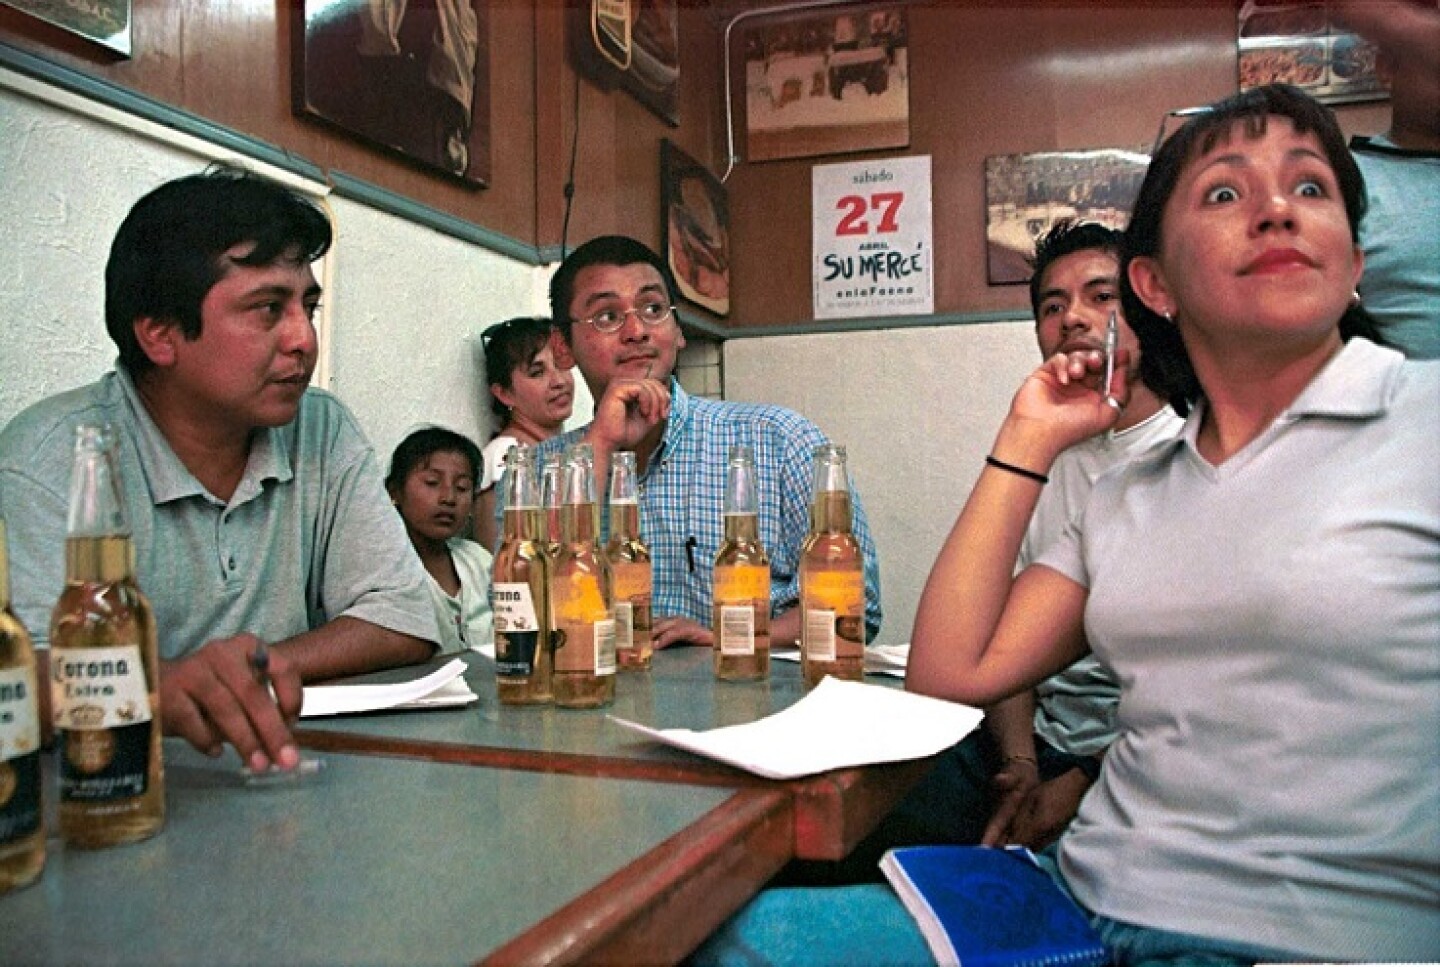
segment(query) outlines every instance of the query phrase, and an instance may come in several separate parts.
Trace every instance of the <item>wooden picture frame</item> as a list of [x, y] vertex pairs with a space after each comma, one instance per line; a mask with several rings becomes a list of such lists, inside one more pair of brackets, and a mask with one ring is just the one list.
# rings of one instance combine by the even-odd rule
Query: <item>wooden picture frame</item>
[[772, 19], [748, 28], [743, 36], [746, 116], [746, 158], [750, 162], [908, 147], [909, 143], [908, 20], [904, 6], [857, 8], [845, 6], [823, 12]]
[[87, 0], [83, 4], [65, 0], [0, 0], [7, 5], [100, 45], [124, 58], [132, 57], [132, 0]]
[[1245, 0], [1238, 13], [1238, 85], [1243, 90], [1276, 82], [1292, 83], [1323, 103], [1334, 104], [1387, 99], [1389, 95], [1388, 79], [1379, 68], [1378, 46], [1335, 22], [1325, 4], [1316, 0]]
[[1035, 241], [1062, 218], [1101, 223], [1119, 229], [1125, 228], [1150, 159], [1143, 150], [1101, 149], [1084, 151], [1035, 153], [987, 157], [985, 164], [987, 282], [992, 285], [1028, 283], [1032, 272], [1029, 260], [1033, 255]]
[[668, 139], [661, 139], [662, 208], [664, 217], [663, 240], [665, 256], [682, 297], [722, 317], [728, 316], [730, 309], [730, 259], [727, 198], [724, 186], [712, 173]]
[[679, 91], [680, 66], [679, 0], [566, 0], [567, 31], [575, 70], [605, 88], [620, 87], [672, 127], [680, 124]]
[[412, 0], [402, 5], [373, 4], [363, 0], [292, 0], [292, 111], [298, 116], [320, 121], [414, 164], [477, 188], [490, 184], [491, 166], [488, 0]]

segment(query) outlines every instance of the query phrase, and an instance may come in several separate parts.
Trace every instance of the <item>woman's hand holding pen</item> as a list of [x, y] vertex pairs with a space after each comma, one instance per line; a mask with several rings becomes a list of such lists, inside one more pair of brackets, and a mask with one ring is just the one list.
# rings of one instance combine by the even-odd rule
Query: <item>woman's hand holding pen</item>
[[162, 715], [165, 733], [182, 737], [207, 755], [218, 756], [224, 743], [230, 743], [251, 770], [262, 773], [273, 765], [283, 770], [295, 768], [301, 757], [289, 729], [299, 716], [302, 697], [301, 677], [280, 651], [270, 650], [252, 634], [210, 641], [187, 657], [163, 663], [160, 678]]

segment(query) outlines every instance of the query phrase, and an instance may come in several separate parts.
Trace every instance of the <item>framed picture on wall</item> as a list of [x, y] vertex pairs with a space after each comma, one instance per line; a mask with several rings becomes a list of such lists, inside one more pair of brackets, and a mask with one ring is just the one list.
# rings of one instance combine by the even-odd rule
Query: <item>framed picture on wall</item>
[[905, 7], [855, 8], [850, 7], [769, 21], [750, 27], [743, 36], [745, 64], [746, 155], [749, 162], [904, 147], [909, 145], [908, 39]]
[[566, 0], [569, 38], [575, 69], [604, 87], [620, 87], [672, 126], [679, 126], [679, 0]]
[[728, 228], [728, 208], [724, 186], [711, 172], [666, 138], [661, 141], [661, 180], [664, 217], [663, 242], [667, 260], [682, 297], [720, 316], [727, 316], [730, 308], [730, 258]]
[[132, 55], [132, 0], [87, 0], [81, 3], [70, 0], [0, 0], [7, 5], [27, 13], [101, 45], [127, 58]]
[[1024, 283], [1029, 281], [1035, 240], [1059, 220], [1065, 218], [1102, 223], [1123, 230], [1150, 160], [1143, 150], [1101, 149], [1097, 150], [992, 156], [985, 161], [987, 277], [991, 285]]
[[1298, 86], [1321, 102], [1338, 103], [1383, 99], [1388, 97], [1388, 80], [1378, 68], [1377, 46], [1333, 21], [1324, 2], [1289, 0], [1245, 0], [1240, 7], [1238, 18], [1238, 65], [1239, 85], [1242, 90], [1280, 81]]
[[368, 143], [432, 171], [442, 173], [474, 188], [490, 182], [490, 98], [488, 45], [488, 0], [297, 0], [292, 6], [292, 110], [298, 115], [328, 123]]

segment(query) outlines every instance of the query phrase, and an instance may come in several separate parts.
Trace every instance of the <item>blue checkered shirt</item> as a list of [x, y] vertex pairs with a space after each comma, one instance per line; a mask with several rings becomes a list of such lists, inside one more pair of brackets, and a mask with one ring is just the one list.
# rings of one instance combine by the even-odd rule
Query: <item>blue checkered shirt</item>
[[[795, 412], [775, 405], [716, 401], [688, 396], [672, 379], [670, 416], [663, 439], [639, 481], [642, 537], [651, 550], [654, 566], [653, 607], [655, 616], [684, 616], [704, 626], [710, 625], [713, 563], [723, 539], [723, 505], [727, 460], [731, 445], [748, 445], [754, 453], [759, 494], [759, 534], [771, 561], [771, 613], [775, 616], [799, 604], [799, 554], [808, 530], [814, 447], [829, 442], [818, 426]], [[863, 551], [865, 568], [867, 641], [875, 638], [882, 620], [878, 558], [863, 506], [852, 485], [853, 531]], [[582, 438], [588, 426], [545, 441], [536, 448], [540, 459]], [[603, 504], [607, 482], [597, 480], [597, 489]], [[608, 514], [601, 513], [602, 531], [608, 531]], [[503, 514], [502, 499], [497, 501], [497, 514]], [[687, 539], [694, 537], [694, 544], [687, 554]]]

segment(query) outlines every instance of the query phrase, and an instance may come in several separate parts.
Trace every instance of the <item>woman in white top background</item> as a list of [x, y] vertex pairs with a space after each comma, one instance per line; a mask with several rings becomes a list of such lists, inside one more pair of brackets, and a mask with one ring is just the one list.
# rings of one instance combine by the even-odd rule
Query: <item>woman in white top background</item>
[[499, 543], [495, 517], [496, 485], [503, 471], [505, 453], [517, 443], [537, 444], [558, 434], [573, 410], [574, 379], [569, 358], [556, 359], [556, 340], [552, 339], [553, 327], [549, 319], [518, 317], [491, 326], [480, 335], [492, 408], [500, 429], [484, 448], [484, 475], [480, 481], [474, 533], [480, 544], [493, 551]]

